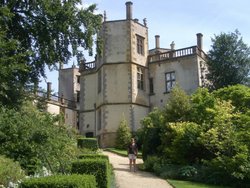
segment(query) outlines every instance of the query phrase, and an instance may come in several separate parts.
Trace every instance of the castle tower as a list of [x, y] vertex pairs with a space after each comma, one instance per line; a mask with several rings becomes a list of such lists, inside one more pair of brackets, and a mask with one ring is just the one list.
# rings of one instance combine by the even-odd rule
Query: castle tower
[[80, 130], [83, 135], [92, 135], [98, 137], [101, 147], [114, 146], [117, 128], [124, 117], [132, 131], [136, 131], [140, 125], [140, 120], [148, 114], [149, 110], [148, 83], [148, 70], [147, 66], [148, 46], [148, 29], [146, 25], [139, 23], [138, 19], [132, 19], [132, 2], [126, 2], [126, 20], [104, 21], [99, 35], [103, 40], [103, 52], [98, 56], [94, 62], [86, 63], [82, 63], [80, 68], [81, 76], [80, 125]]

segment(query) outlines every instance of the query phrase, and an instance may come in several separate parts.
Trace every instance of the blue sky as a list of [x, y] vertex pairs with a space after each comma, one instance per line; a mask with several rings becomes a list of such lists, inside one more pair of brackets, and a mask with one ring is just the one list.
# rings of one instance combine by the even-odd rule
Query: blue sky
[[[223, 32], [227, 33], [232, 32], [238, 29], [242, 36], [244, 42], [250, 46], [250, 0], [194, 0], [190, 1], [186, 0], [174, 0], [170, 1], [166, 0], [133, 0], [133, 18], [138, 18], [140, 23], [143, 23], [143, 19], [146, 18], [147, 20], [149, 39], [149, 48], [154, 48], [155, 44], [154, 35], [160, 35], [160, 47], [165, 48], [169, 48], [170, 43], [174, 40], [176, 49], [196, 45], [196, 33], [203, 33], [203, 41], [204, 51], [206, 52], [210, 49], [211, 43], [211, 38]], [[84, 0], [84, 6], [95, 3], [97, 6], [97, 12], [102, 13], [106, 10], [107, 17], [107, 21], [126, 19], [126, 8], [125, 6], [126, 0]], [[52, 71], [54, 72], [47, 71], [47, 80], [42, 79], [41, 87], [46, 88], [46, 82], [52, 82], [52, 88], [56, 93], [58, 86], [58, 75], [57, 71]], [[86, 56], [87, 61], [93, 59]], [[72, 66], [72, 60], [67, 66]]]

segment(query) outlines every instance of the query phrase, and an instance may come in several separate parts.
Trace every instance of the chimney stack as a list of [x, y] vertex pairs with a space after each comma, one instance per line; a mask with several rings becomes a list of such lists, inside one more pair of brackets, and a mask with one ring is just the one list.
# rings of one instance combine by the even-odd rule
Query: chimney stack
[[52, 83], [51, 82], [47, 82], [47, 99], [50, 100], [51, 94], [51, 87]]
[[198, 33], [196, 34], [197, 36], [197, 45], [199, 49], [203, 50], [203, 37], [202, 33]]
[[160, 40], [159, 42], [160, 36], [159, 35], [155, 35], [155, 47], [156, 49], [160, 48]]
[[129, 1], [130, 2], [127, 2], [125, 3], [126, 7], [126, 18], [127, 20], [131, 20], [132, 18], [132, 7], [133, 3]]

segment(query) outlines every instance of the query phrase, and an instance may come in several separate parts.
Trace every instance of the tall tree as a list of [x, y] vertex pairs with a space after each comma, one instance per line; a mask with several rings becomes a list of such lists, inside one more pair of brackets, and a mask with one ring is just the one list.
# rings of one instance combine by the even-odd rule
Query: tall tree
[[231, 85], [240, 84], [246, 84], [249, 78], [250, 68], [250, 48], [244, 43], [240, 34], [238, 30], [234, 32], [228, 33], [221, 33], [220, 35], [216, 35], [212, 40], [212, 49], [208, 53], [209, 58], [208, 63], [208, 68], [209, 72], [207, 76], [208, 80], [210, 81], [211, 85], [210, 84], [211, 89], [216, 89]]
[[[1, 67], [0, 76], [1, 84], [0, 93], [6, 90], [5, 88], [12, 88], [17, 83], [19, 89], [14, 93], [19, 94], [23, 86], [33, 83], [37, 84], [41, 76], [45, 77], [45, 69], [46, 65], [52, 69], [57, 67], [58, 63], [67, 63], [73, 55], [79, 58], [83, 56], [82, 50], [88, 50], [91, 56], [93, 52], [93, 45], [95, 41], [99, 41], [95, 36], [101, 26], [102, 16], [94, 14], [97, 5], [92, 5], [84, 9], [78, 7], [82, 7], [81, 0], [31, 0], [24, 1], [16, 0], [7, 0], [5, 1], [0, 1], [0, 45], [1, 49], [0, 54], [0, 61]], [[14, 72], [13, 79], [6, 80], [2, 75], [10, 75]], [[12, 94], [6, 92], [1, 95], [8, 97]]]
[[10, 21], [13, 14], [10, 13], [9, 9], [0, 6], [0, 65], [0, 104], [5, 105], [15, 104], [16, 106], [20, 102], [21, 96], [24, 96], [23, 87], [26, 81], [29, 80], [29, 67], [25, 64], [28, 59], [29, 52], [22, 48], [21, 44], [19, 41], [12, 38], [8, 38], [7, 34], [8, 30], [8, 26], [3, 23]]

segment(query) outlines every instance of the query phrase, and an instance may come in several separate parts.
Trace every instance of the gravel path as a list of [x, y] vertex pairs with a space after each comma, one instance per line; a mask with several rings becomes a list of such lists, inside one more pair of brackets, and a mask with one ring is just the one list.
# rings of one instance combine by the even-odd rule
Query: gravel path
[[[110, 163], [113, 165], [115, 175], [116, 183], [116, 187], [119, 188], [172, 188], [172, 186], [165, 180], [161, 179], [156, 176], [151, 174], [151, 173], [141, 171], [131, 172], [129, 171], [128, 158], [126, 157], [122, 157], [113, 153], [105, 151], [104, 150], [104, 154], [109, 156]], [[137, 164], [142, 163], [143, 163], [142, 159], [137, 159]]]

